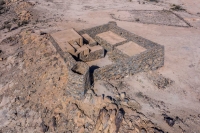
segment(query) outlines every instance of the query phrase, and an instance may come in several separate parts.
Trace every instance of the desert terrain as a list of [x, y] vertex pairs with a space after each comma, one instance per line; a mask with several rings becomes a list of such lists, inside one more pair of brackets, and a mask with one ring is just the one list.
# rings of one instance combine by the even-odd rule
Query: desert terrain
[[[200, 0], [90, 0], [0, 0], [0, 133], [54, 133], [149, 133], [200, 133], [200, 21]], [[80, 100], [71, 96], [66, 93], [70, 83], [68, 80], [69, 72], [66, 64], [49, 39], [49, 34], [56, 32], [73, 28], [77, 31], [108, 23], [110, 21], [115, 21], [118, 26], [137, 35], [164, 46], [164, 65], [158, 69], [153, 71], [142, 72], [132, 75], [128, 75], [122, 78], [114, 80], [102, 80], [94, 81], [91, 87]], [[106, 61], [95, 62], [100, 66], [111, 63]]]

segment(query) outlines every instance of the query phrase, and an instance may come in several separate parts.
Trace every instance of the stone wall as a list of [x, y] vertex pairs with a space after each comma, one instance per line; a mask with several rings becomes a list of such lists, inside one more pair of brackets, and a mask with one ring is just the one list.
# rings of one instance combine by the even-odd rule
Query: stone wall
[[109, 24], [103, 24], [105, 25], [97, 26], [92, 28], [86, 29], [79, 31], [77, 32], [81, 35], [86, 34], [88, 34], [90, 37], [95, 38], [96, 35], [100, 33], [105, 32], [109, 30]]
[[96, 60], [104, 57], [104, 49], [101, 49], [97, 50], [95, 52], [91, 52], [87, 55], [85, 55], [82, 53], [80, 53], [79, 57], [81, 60], [86, 62]]
[[115, 22], [112, 21], [107, 24], [106, 24], [99, 26], [87, 29], [82, 30], [78, 32], [81, 36], [82, 34], [86, 34], [90, 35], [93, 38], [95, 38], [97, 34], [101, 34], [100, 33], [109, 31], [109, 30], [122, 37], [126, 39], [127, 39], [127, 43], [128, 41], [132, 41], [147, 49], [160, 45], [156, 43], [139, 36], [134, 34], [135, 33], [132, 33], [117, 26], [116, 22]]
[[69, 69], [73, 67], [76, 63], [76, 60], [67, 52], [63, 52], [62, 50], [57, 43], [50, 34], [49, 37], [48, 37], [51, 42], [56, 49], [57, 53], [58, 52], [65, 62], [67, 66], [68, 69], [69, 67]]
[[121, 51], [115, 48], [114, 49], [113, 51], [108, 53], [109, 55], [109, 59], [110, 59], [114, 62], [116, 62], [126, 60], [131, 57], [125, 54]]
[[[108, 22], [110, 23], [106, 24], [92, 28], [83, 30], [78, 32], [80, 35], [85, 34], [87, 34], [93, 38], [98, 34], [109, 31], [109, 30], [122, 37], [126, 39], [126, 42], [131, 41], [132, 41], [143, 47], [147, 50], [137, 55], [131, 57], [112, 47], [109, 53], [110, 58], [116, 63], [109, 65], [94, 70], [93, 76], [94, 80], [98, 80], [102, 79], [104, 80], [115, 79], [119, 79], [124, 77], [128, 75], [132, 75], [137, 73], [140, 72], [152, 70], [155, 70], [164, 65], [164, 46], [162, 46], [158, 44], [143, 38], [123, 29], [117, 26], [118, 25], [114, 22]], [[57, 50], [58, 52], [68, 65], [67, 66], [71, 69], [69, 72], [69, 82], [68, 87], [70, 91], [67, 92], [71, 95], [74, 94], [78, 94], [78, 96], [82, 96], [84, 93], [90, 86], [89, 67], [85, 64], [82, 63], [84, 62], [76, 62], [70, 54], [66, 53], [63, 52], [52, 38], [50, 36], [50, 39]], [[87, 68], [85, 72], [86, 73], [81, 74], [74, 71], [74, 67], [76, 67], [77, 63], [84, 68]], [[100, 45], [104, 45], [106, 43], [101, 40], [99, 41]], [[91, 55], [95, 58], [96, 55]], [[87, 61], [87, 58], [84, 59]]]
[[108, 51], [113, 51], [114, 49], [114, 47], [118, 46], [127, 42], [128, 42], [128, 40], [115, 44], [114, 46], [109, 43], [105, 40], [104, 40], [101, 38], [97, 36], [95, 36], [95, 40], [100, 44], [101, 44], [102, 47]]
[[[101, 40], [100, 41], [98, 37], [95, 37], [98, 34], [103, 32], [110, 31], [109, 30], [120, 36], [124, 38], [128, 41], [132, 41], [143, 47], [148, 50], [143, 52], [138, 55], [131, 57], [114, 48], [109, 49], [107, 50], [112, 50], [109, 53], [110, 59], [117, 63], [110, 65], [94, 70], [94, 76], [93, 74], [94, 80], [104, 79], [102, 80], [114, 79], [118, 79], [128, 75], [132, 75], [136, 73], [144, 71], [155, 70], [164, 65], [164, 46], [162, 46], [149, 40], [143, 38], [123, 29], [117, 26], [118, 25], [114, 22], [109, 22], [108, 24], [101, 26], [100, 26], [82, 31], [80, 31], [86, 33], [95, 38], [96, 41], [102, 45], [106, 47], [107, 43]], [[95, 30], [95, 32], [93, 32], [93, 28]]]
[[139, 72], [147, 71], [151, 70], [155, 70], [158, 68], [163, 66], [164, 64], [164, 48], [163, 46], [159, 46], [147, 50], [136, 56], [134, 56], [125, 60], [118, 61], [117, 63], [100, 68], [95, 70], [94, 73], [93, 78], [94, 76], [94, 80], [98, 80], [103, 79], [103, 80], [114, 79], [119, 79], [124, 77], [128, 75], [133, 75]]
[[68, 69], [68, 83], [66, 87], [66, 94], [75, 97], [73, 98], [81, 99], [89, 88], [90, 88], [91, 83], [90, 80], [89, 67], [86, 63], [82, 62], [76, 62], [76, 61], [69, 53], [65, 52], [62, 51], [62, 50], [52, 37], [49, 34], [49, 39], [58, 52], [65, 62]]
[[117, 26], [113, 27], [109, 30], [115, 33], [116, 34], [117, 34], [126, 39], [129, 41], [132, 41], [145, 48], [148, 49], [158, 46], [160, 45], [156, 43], [151, 41], [139, 36], [132, 33], [121, 28]]
[[82, 62], [77, 62], [76, 65], [75, 64], [69, 72], [68, 75], [68, 83], [67, 88], [66, 90], [68, 95], [72, 96], [78, 99], [81, 99], [84, 95], [88, 89], [90, 89], [91, 82], [90, 81], [89, 67], [86, 63]]

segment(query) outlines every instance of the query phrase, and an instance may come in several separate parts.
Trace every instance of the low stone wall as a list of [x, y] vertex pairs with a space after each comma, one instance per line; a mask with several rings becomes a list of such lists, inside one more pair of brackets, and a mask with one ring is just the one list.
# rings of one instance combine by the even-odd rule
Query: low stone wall
[[79, 57], [82, 61], [86, 62], [91, 61], [93, 61], [104, 57], [104, 49], [100, 49], [98, 50], [97, 50], [94, 52], [89, 53], [89, 55], [85, 55], [82, 53], [80, 53]]
[[67, 52], [63, 52], [62, 50], [57, 43], [50, 34], [48, 37], [51, 42], [56, 49], [56, 50], [64, 60], [67, 66], [68, 69], [69, 67], [69, 69], [73, 67], [76, 63], [76, 60]]
[[112, 21], [107, 24], [106, 24], [99, 26], [87, 29], [82, 30], [78, 32], [81, 36], [83, 34], [87, 34], [93, 38], [95, 38], [97, 34], [99, 34], [103, 32], [111, 31], [120, 36], [126, 39], [127, 39], [127, 43], [128, 41], [132, 41], [147, 49], [149, 49], [157, 46], [160, 45], [156, 43], [146, 39], [128, 31], [117, 26], [116, 22], [115, 22]]
[[62, 51], [62, 50], [52, 37], [49, 34], [49, 39], [52, 43], [54, 47], [55, 47], [57, 51], [64, 60], [68, 69], [68, 83], [66, 87], [66, 94], [72, 96], [77, 99], [79, 99], [83, 98], [83, 97], [86, 92], [90, 87], [91, 84], [90, 81], [89, 67], [86, 63], [82, 62], [76, 62], [76, 61], [69, 53], [65, 52]]
[[129, 58], [131, 57], [125, 54], [121, 51], [115, 48], [114, 49], [113, 51], [108, 53], [109, 55], [109, 59], [110, 59], [114, 62], [123, 61], [128, 59]]
[[135, 34], [125, 30], [117, 26], [113, 27], [109, 30], [111, 31], [118, 35], [119, 35], [124, 38], [128, 40], [128, 41], [132, 41], [145, 48], [148, 49], [158, 46], [160, 46], [160, 45], [156, 43], [146, 39], [137, 35], [135, 35]]
[[129, 58], [128, 59], [123, 61], [123, 60], [111, 65], [106, 66], [95, 70], [94, 73], [93, 78], [94, 76], [94, 80], [100, 80], [100, 79], [104, 80], [115, 79], [119, 79], [124, 77], [128, 75], [133, 75], [139, 72], [147, 71], [151, 70], [155, 70], [158, 68], [163, 66], [164, 64], [164, 47], [162, 46], [158, 46], [160, 47], [153, 48], [143, 52], [140, 54], [136, 56]]
[[[102, 79], [105, 80], [114, 79], [118, 79], [123, 78], [123, 77], [128, 75], [132, 75], [139, 72], [147, 71], [151, 70], [155, 70], [164, 65], [164, 46], [162, 46], [158, 44], [143, 38], [125, 30], [117, 26], [118, 25], [114, 22], [108, 22], [110, 23], [100, 26], [99, 26], [92, 28], [83, 30], [78, 32], [80, 34], [87, 34], [93, 38], [99, 43], [103, 46], [107, 43], [102, 40], [94, 37], [98, 34], [109, 31], [109, 30], [122, 37], [126, 39], [126, 42], [130, 41], [132, 41], [143, 47], [147, 50], [137, 55], [130, 57], [127, 55], [118, 50], [113, 47], [108, 48], [107, 50], [113, 53], [109, 54], [111, 59], [116, 62], [116, 63], [97, 69], [96, 68], [93, 74], [93, 76], [94, 80], [98, 80]], [[90, 88], [90, 84], [89, 67], [85, 64], [83, 62], [76, 62], [73, 58], [69, 53], [64, 53], [59, 47], [54, 40], [53, 40], [51, 36], [50, 39], [53, 44], [57, 50], [58, 52], [65, 61], [66, 62], [69, 69], [69, 75], [68, 92], [70, 95], [74, 95], [79, 97], [83, 96], [85, 91], [89, 88]], [[97, 57], [102, 55], [101, 51], [98, 52], [100, 53], [95, 53], [90, 55], [90, 57], [85, 57], [82, 54], [81, 56], [85, 61], [89, 61], [89, 58], [94, 58], [92, 59], [99, 58]], [[84, 73], [82, 73], [76, 72], [77, 63], [79, 64], [77, 65], [86, 68]], [[118, 45], [116, 46], [120, 45], [122, 44], [116, 44]], [[106, 45], [105, 48], [107, 47]]]
[[113, 51], [115, 47], [125, 43], [128, 42], [127, 40], [116, 44], [114, 45], [112, 45], [105, 40], [99, 37], [100, 36], [95, 36], [95, 40], [105, 49], [108, 51]]
[[86, 63], [82, 62], [77, 62], [76, 65], [75, 64], [69, 72], [68, 75], [68, 83], [67, 88], [66, 90], [68, 95], [72, 96], [78, 99], [81, 99], [84, 95], [88, 89], [89, 89], [91, 84], [90, 81], [89, 67]]
[[100, 33], [108, 31], [110, 28], [109, 29], [109, 24], [103, 24], [105, 25], [97, 26], [92, 28], [86, 29], [79, 31], [77, 32], [81, 35], [86, 34], [88, 34], [90, 37], [95, 38], [96, 35]]
[[[91, 37], [95, 38], [96, 41], [107, 50], [111, 52], [109, 52], [110, 59], [117, 63], [110, 65], [94, 70], [94, 80], [104, 79], [105, 80], [110, 79], [114, 79], [123, 78], [123, 77], [128, 75], [132, 75], [139, 72], [145, 71], [154, 70], [164, 65], [164, 47], [160, 45], [149, 40], [143, 38], [123, 29], [117, 26], [118, 25], [114, 22], [109, 22], [108, 24], [81, 31], [80, 32], [81, 34], [86, 33], [90, 35]], [[122, 37], [126, 39], [126, 42], [131, 41], [132, 41], [143, 47], [148, 50], [143, 52], [138, 55], [131, 57], [112, 47], [104, 40], [96, 36], [98, 34], [109, 31], [109, 30]], [[116, 46], [121, 45], [120, 43]], [[122, 44], [125, 43], [124, 41]]]

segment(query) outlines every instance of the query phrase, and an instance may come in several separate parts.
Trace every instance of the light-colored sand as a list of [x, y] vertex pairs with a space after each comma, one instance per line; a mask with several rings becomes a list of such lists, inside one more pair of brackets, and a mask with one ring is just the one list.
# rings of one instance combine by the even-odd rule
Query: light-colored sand
[[129, 56], [133, 56], [142, 53], [140, 52], [144, 52], [146, 49], [140, 46], [134, 42], [130, 41], [131, 42], [128, 42], [124, 44], [117, 46], [116, 48], [121, 51], [125, 54]]
[[107, 42], [112, 45], [114, 45], [121, 42], [125, 41], [126, 39], [121, 37], [121, 36], [118, 35], [110, 31], [106, 32], [104, 32], [97, 35], [97, 36], [101, 38]]
[[103, 58], [92, 61], [86, 63], [90, 66], [96, 66], [101, 67], [112, 64], [112, 61], [108, 59], [108, 56], [107, 55]]
[[78, 43], [78, 45], [82, 46], [83, 44], [83, 40], [81, 36], [75, 31], [73, 30], [75, 29], [67, 29], [69, 30], [64, 30], [57, 32], [51, 34], [51, 36], [55, 39], [58, 44], [64, 45], [66, 45], [62, 43], [71, 43], [69, 44], [74, 45], [74, 43]]

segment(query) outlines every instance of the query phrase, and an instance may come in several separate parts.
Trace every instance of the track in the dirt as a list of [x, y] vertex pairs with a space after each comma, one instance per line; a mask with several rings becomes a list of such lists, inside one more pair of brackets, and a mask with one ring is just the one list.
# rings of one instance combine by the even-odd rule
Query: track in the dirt
[[192, 27], [191, 25], [180, 16], [175, 13], [171, 11], [165, 10], [118, 10], [118, 12], [114, 14], [111, 14], [111, 17], [116, 20], [120, 21], [135, 22], [146, 24], [166, 25], [168, 26], [185, 27]]

